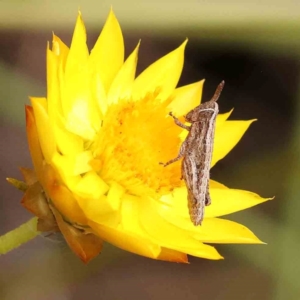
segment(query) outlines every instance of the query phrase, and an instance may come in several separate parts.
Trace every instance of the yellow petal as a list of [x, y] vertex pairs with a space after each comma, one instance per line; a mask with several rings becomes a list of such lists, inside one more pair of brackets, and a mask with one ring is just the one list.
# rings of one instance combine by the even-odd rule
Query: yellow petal
[[164, 247], [169, 248], [196, 256], [202, 257], [210, 259], [220, 259], [222, 258], [214, 248], [210, 246], [204, 245], [200, 242], [187, 234], [184, 230], [175, 225], [175, 226], [168, 222], [157, 213], [157, 204], [155, 200], [148, 199], [142, 204], [143, 208], [139, 211], [140, 222], [142, 227], [152, 239], [154, 243], [156, 242]]
[[88, 56], [88, 51], [86, 45], [86, 35], [84, 25], [80, 13], [79, 13], [73, 37], [72, 43], [67, 60], [66, 66], [64, 86], [61, 87], [62, 95], [62, 107], [64, 116], [66, 120], [66, 128], [70, 131], [80, 136], [84, 139], [91, 140], [95, 134], [95, 131], [100, 127], [100, 123], [98, 111], [98, 105], [92, 96], [91, 98], [90, 88], [89, 71], [87, 62]]
[[47, 111], [47, 103], [45, 98], [34, 98], [30, 98], [34, 112], [35, 119], [36, 123], [39, 140], [43, 154], [47, 162], [50, 163], [53, 156], [56, 151], [56, 143], [51, 124]]
[[211, 205], [206, 207], [206, 211], [205, 216], [207, 218], [220, 216], [225, 215], [242, 210], [246, 209], [251, 207], [262, 203], [273, 198], [262, 198], [258, 195], [254, 193], [248, 191], [235, 189], [215, 188], [211, 188], [210, 193], [212, 201]]
[[97, 105], [97, 107], [99, 114], [99, 119], [102, 120], [106, 112], [108, 103], [107, 102], [107, 95], [105, 89], [99, 73], [96, 74], [92, 75], [90, 78], [90, 87], [91, 95]]
[[215, 188], [222, 189], [227, 189], [229, 188], [225, 186], [225, 185], [218, 182], [210, 179], [209, 184], [209, 188], [211, 189]]
[[60, 171], [69, 175], [70, 176], [74, 176], [83, 174], [91, 170], [93, 170], [92, 169], [89, 163], [90, 161], [93, 157], [91, 151], [84, 151], [80, 153], [75, 155], [70, 155], [64, 156], [57, 153], [54, 156], [52, 162], [55, 167], [56, 165], [56, 169]]
[[[162, 255], [161, 259], [167, 259], [166, 253], [162, 254], [161, 252], [161, 247], [157, 243], [153, 243], [149, 238], [149, 236], [141, 229], [139, 221], [139, 198], [131, 195], [125, 195], [122, 199], [122, 206], [120, 212], [121, 218], [117, 224], [112, 224], [112, 219], [107, 219], [105, 224], [103, 226], [103, 219], [99, 220], [102, 224], [90, 221], [89, 224], [94, 230], [98, 234], [104, 239], [114, 245], [120, 248], [137, 254], [156, 259], [160, 255]], [[112, 225], [111, 227], [109, 221]]]
[[170, 214], [183, 217], [189, 219], [188, 205], [187, 198], [187, 190], [185, 186], [182, 187], [178, 188], [177, 188], [173, 190], [172, 194], [165, 195], [160, 198], [159, 200], [160, 206], [157, 207], [157, 209], [161, 215]]
[[201, 80], [201, 81], [191, 84], [178, 88], [172, 93], [171, 97], [173, 100], [168, 106], [168, 108], [175, 116], [180, 117], [186, 114], [200, 104], [201, 100], [204, 81], [205, 80]]
[[108, 185], [98, 176], [96, 172], [92, 171], [90, 171], [85, 174], [79, 181], [76, 186], [75, 188], [74, 186], [73, 192], [80, 197], [88, 199], [96, 199], [96, 200], [101, 198], [109, 189]]
[[57, 117], [62, 117], [62, 112], [61, 97], [62, 93], [61, 92], [63, 88], [62, 81], [62, 72], [64, 72], [66, 62], [68, 53], [69, 53], [69, 49], [57, 36], [53, 35], [52, 51], [50, 50], [48, 44], [47, 51], [47, 90], [48, 112], [49, 116], [51, 120], [55, 123]]
[[239, 141], [246, 131], [252, 122], [256, 120], [250, 120], [248, 121], [228, 121], [224, 122], [222, 126], [216, 127], [215, 137], [214, 142], [214, 147], [211, 166], [212, 167], [221, 159], [225, 157]]
[[67, 58], [65, 72], [65, 78], [66, 82], [76, 74], [81, 69], [83, 65], [86, 65], [89, 56], [88, 49], [86, 43], [86, 32], [84, 24], [80, 13], [79, 11], [74, 31], [71, 46]]
[[43, 177], [41, 182], [48, 196], [56, 208], [67, 220], [71, 220], [73, 223], [77, 223], [82, 225], [86, 225], [87, 221], [85, 216], [83, 212], [79, 206], [71, 191], [66, 187], [60, 183], [60, 178], [53, 168], [49, 165], [45, 165], [43, 172]]
[[177, 84], [181, 74], [183, 66], [184, 60], [184, 51], [187, 41], [181, 44], [178, 48], [161, 58], [155, 62], [139, 75], [135, 81], [133, 87], [132, 97], [135, 99], [139, 99], [143, 97], [148, 93], [152, 93], [157, 89], [161, 90], [158, 97], [163, 101], [166, 100], [171, 94], [175, 88]]
[[121, 204], [121, 199], [125, 192], [125, 190], [122, 186], [115, 182], [112, 182], [110, 186], [110, 188], [107, 195], [107, 200], [110, 204], [113, 210], [117, 211], [120, 208]]
[[170, 249], [164, 248], [163, 249], [162, 247], [161, 252], [157, 258], [158, 260], [162, 260], [167, 261], [181, 263], [188, 263], [188, 258], [186, 254], [187, 253], [184, 253]]
[[[216, 131], [220, 132], [221, 129], [222, 131], [222, 127], [225, 122], [228, 118], [232, 112], [232, 109], [230, 112], [222, 114], [218, 114], [216, 121]], [[183, 129], [179, 136], [182, 142], [185, 140], [188, 134], [188, 131]], [[185, 125], [190, 126], [190, 123], [186, 122], [185, 121]], [[175, 113], [174, 115], [176, 115]]]
[[158, 214], [156, 209], [153, 203], [154, 200], [148, 199], [147, 204], [145, 203], [139, 213], [140, 221], [142, 227], [148, 235], [152, 237], [154, 241], [166, 248], [171, 248], [181, 252], [181, 247], [191, 248], [195, 248], [199, 246], [199, 242], [189, 237], [186, 233], [175, 226], [167, 222]]
[[[81, 178], [81, 174], [82, 173], [78, 174], [77, 170], [75, 173], [75, 166], [74, 164], [76, 160], [75, 157], [73, 161], [65, 156], [61, 155], [57, 152], [53, 157], [51, 164], [54, 168], [58, 175], [67, 187], [71, 190], [77, 185]], [[90, 168], [88, 163], [87, 163], [83, 166], [81, 166], [81, 170], [85, 170], [83, 169], [89, 170]]]
[[75, 155], [80, 153], [84, 151], [84, 144], [83, 139], [69, 131], [66, 130], [61, 119], [57, 119], [55, 124], [54, 122], [53, 125], [53, 130], [55, 135], [58, 151], [64, 155]]
[[47, 102], [48, 100], [47, 106], [48, 104], [47, 109], [50, 119], [54, 119], [57, 114], [62, 112], [62, 110], [60, 102], [60, 92], [59, 88], [58, 71], [58, 60], [56, 55], [49, 49], [49, 44], [47, 47]]
[[139, 42], [137, 46], [127, 59], [120, 70], [117, 74], [109, 90], [108, 96], [107, 99], [108, 104], [117, 103], [118, 100], [130, 97], [133, 83], [134, 81], [135, 75], [138, 56], [138, 52], [140, 43]]
[[155, 259], [158, 257], [161, 251], [161, 247], [157, 244], [155, 244], [148, 239], [122, 229], [123, 228], [112, 228], [94, 223], [96, 222], [89, 221], [89, 224], [96, 234], [106, 241], [124, 250], [147, 257]]
[[197, 247], [198, 248], [185, 248], [183, 245], [182, 250], [182, 251], [188, 254], [193, 256], [198, 257], [214, 260], [218, 260], [223, 259], [223, 258], [214, 247], [200, 243]]
[[38, 178], [41, 179], [41, 176], [43, 172], [43, 165], [44, 157], [41, 148], [38, 136], [33, 108], [29, 106], [25, 106], [26, 118], [26, 129], [29, 148], [34, 167], [35, 170]]
[[53, 35], [52, 48], [53, 54], [54, 52], [56, 56], [58, 56], [60, 64], [62, 64], [63, 68], [64, 71], [65, 67], [65, 66], [68, 54], [69, 54], [69, 49], [61, 40], [61, 39], [54, 34]]
[[[212, 205], [205, 207], [205, 218], [216, 217], [229, 214], [235, 212], [257, 205], [273, 198], [262, 198], [258, 195], [254, 193], [247, 191], [234, 189], [230, 189], [223, 185], [219, 183], [214, 181], [210, 181], [210, 193], [212, 200]], [[189, 217], [187, 201], [187, 192], [186, 187], [175, 188], [172, 194], [166, 195], [160, 198], [159, 205], [157, 209], [161, 215], [165, 216], [170, 214], [171, 215], [177, 216], [188, 219], [189, 221]]]
[[121, 220], [121, 214], [119, 213], [119, 209], [121, 205], [122, 194], [123, 195], [125, 191], [121, 186], [114, 182], [110, 187], [109, 192], [108, 190], [107, 196], [103, 195], [102, 194], [99, 198], [91, 197], [86, 202], [86, 198], [78, 197], [76, 196], [78, 202], [88, 219], [95, 222], [99, 224], [105, 225], [109, 227], [117, 227]]
[[[57, 143], [58, 150], [65, 154], [72, 152], [76, 152], [82, 143], [80, 138], [71, 133], [66, 131], [62, 120], [63, 112], [61, 103], [61, 99], [64, 95], [64, 87], [62, 84], [62, 74], [60, 74], [61, 70], [65, 66], [60, 66], [61, 64], [65, 65], [66, 56], [68, 52], [68, 48], [62, 42], [58, 37], [54, 36], [53, 39], [53, 51], [47, 48], [47, 72], [48, 94], [47, 93], [48, 101], [48, 113]], [[68, 103], [65, 98], [64, 105], [65, 109], [70, 110], [70, 107], [66, 106]]]
[[116, 75], [120, 69], [123, 63], [124, 59], [124, 45], [122, 33], [120, 26], [112, 10], [111, 10], [101, 33], [94, 47], [91, 52], [90, 59], [89, 57], [90, 66], [95, 73], [99, 73], [104, 86], [107, 93], [113, 80]]
[[224, 123], [230, 116], [233, 111], [233, 108], [232, 110], [226, 113], [222, 114], [218, 114], [216, 121], [216, 127], [221, 126], [224, 124]]
[[139, 217], [140, 213], [139, 204], [140, 198], [132, 195], [125, 194], [123, 198], [122, 199], [122, 204], [120, 212], [122, 216], [122, 221], [120, 225], [125, 231], [132, 232], [138, 236], [143, 236], [148, 239], [150, 239], [149, 238], [141, 227], [139, 221]]
[[85, 214], [88, 219], [89, 220], [98, 224], [101, 225], [113, 228], [116, 228], [120, 222], [121, 218], [121, 216], [119, 212], [113, 209], [109, 202], [107, 201], [107, 197], [103, 195], [98, 198], [99, 199], [92, 198], [87, 201], [87, 199], [76, 196], [76, 198], [78, 202]]
[[189, 218], [185, 218], [169, 214], [165, 214], [164, 216], [168, 222], [177, 226], [189, 232], [189, 235], [198, 240], [205, 243], [239, 243], [258, 244], [262, 243], [249, 229], [242, 225], [232, 221], [216, 218], [209, 218], [205, 217], [201, 226], [194, 226], [191, 222]]
[[201, 227], [192, 235], [196, 238], [198, 238], [202, 241], [206, 243], [229, 243], [252, 244], [262, 244], [262, 242], [246, 227], [238, 223], [228, 220], [216, 218], [205, 218]]
[[73, 133], [78, 135], [85, 140], [91, 140], [95, 137], [96, 132], [100, 127], [100, 117], [98, 109], [98, 104], [91, 94], [90, 89], [89, 73], [87, 65], [82, 65], [81, 70], [74, 73], [72, 77], [68, 79], [65, 84], [63, 94], [63, 101], [62, 106], [66, 125], [66, 129]]

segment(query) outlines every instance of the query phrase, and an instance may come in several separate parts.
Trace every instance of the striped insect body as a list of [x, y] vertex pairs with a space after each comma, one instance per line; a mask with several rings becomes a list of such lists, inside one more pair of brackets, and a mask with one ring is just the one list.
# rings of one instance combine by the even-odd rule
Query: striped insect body
[[210, 101], [201, 104], [192, 110], [185, 116], [185, 120], [192, 124], [188, 126], [182, 123], [171, 113], [169, 115], [173, 117], [175, 124], [189, 131], [189, 132], [185, 140], [182, 144], [179, 153], [177, 157], [162, 165], [166, 166], [179, 160], [182, 158], [182, 163], [181, 167], [182, 177], [186, 184], [188, 195], [188, 204], [189, 212], [192, 223], [196, 226], [201, 224], [203, 220], [205, 207], [206, 206], [210, 205], [211, 201], [209, 190], [210, 168], [213, 150], [216, 118], [219, 111], [217, 101], [226, 82], [222, 81], [217, 88], [214, 95]]

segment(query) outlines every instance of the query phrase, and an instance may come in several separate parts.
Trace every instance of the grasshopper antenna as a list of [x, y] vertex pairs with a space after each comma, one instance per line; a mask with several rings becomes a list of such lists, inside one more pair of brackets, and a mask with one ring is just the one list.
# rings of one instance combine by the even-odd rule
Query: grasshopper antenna
[[218, 99], [224, 87], [225, 83], [224, 79], [218, 86], [211, 100], [210, 101], [216, 102]]

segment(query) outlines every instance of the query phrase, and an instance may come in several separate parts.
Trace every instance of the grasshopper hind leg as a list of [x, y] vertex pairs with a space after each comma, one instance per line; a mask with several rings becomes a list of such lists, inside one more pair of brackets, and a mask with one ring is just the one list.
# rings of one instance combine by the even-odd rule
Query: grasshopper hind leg
[[210, 195], [208, 190], [205, 196], [205, 206], [209, 206], [211, 204], [211, 200]]
[[181, 146], [180, 150], [177, 157], [168, 161], [169, 162], [163, 163], [161, 162], [159, 163], [165, 167], [168, 166], [168, 165], [173, 163], [179, 160], [185, 155], [186, 147], [186, 141], [184, 141]]

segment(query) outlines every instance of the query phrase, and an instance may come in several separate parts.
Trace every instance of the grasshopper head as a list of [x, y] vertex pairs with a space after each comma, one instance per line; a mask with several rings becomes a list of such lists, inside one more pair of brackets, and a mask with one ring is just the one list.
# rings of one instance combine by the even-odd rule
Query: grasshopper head
[[224, 86], [225, 82], [223, 80], [218, 86], [211, 100], [202, 104], [201, 104], [189, 112], [185, 117], [186, 121], [191, 122], [191, 123], [199, 121], [204, 118], [209, 118], [213, 115], [218, 113], [218, 105], [216, 102], [218, 99]]

